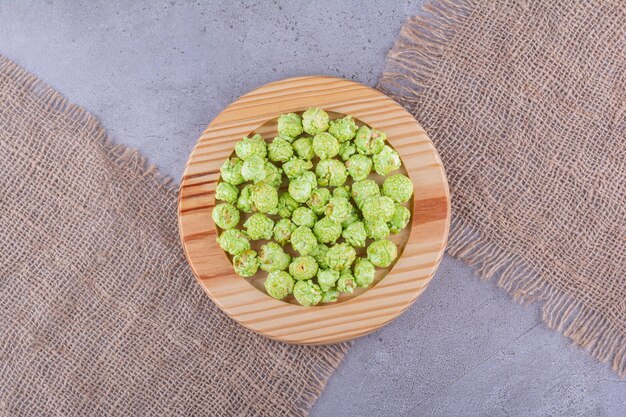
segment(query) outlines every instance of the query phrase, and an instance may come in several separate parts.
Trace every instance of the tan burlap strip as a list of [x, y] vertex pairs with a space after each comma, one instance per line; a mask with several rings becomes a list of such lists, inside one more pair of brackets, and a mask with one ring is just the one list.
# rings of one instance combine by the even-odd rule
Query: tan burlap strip
[[108, 142], [104, 130], [92, 115], [67, 101], [56, 92], [2, 56], [0, 61], [0, 415], [77, 416], [202, 415], [206, 416], [281, 415], [305, 415], [344, 354], [347, 344], [322, 347], [293, 346], [273, 342], [246, 330], [225, 315], [205, 296], [188, 268], [179, 243], [176, 215], [176, 187], [160, 176], [137, 152]]
[[434, 140], [446, 167], [453, 197], [453, 222], [448, 253], [476, 266], [481, 277], [497, 277], [499, 285], [524, 302], [543, 301], [543, 316], [547, 324], [586, 348], [599, 360], [608, 361], [621, 376], [626, 375], [626, 1], [466, 1], [458, 2], [436, 1], [426, 8], [423, 15], [412, 18], [403, 27], [379, 85], [413, 113]]

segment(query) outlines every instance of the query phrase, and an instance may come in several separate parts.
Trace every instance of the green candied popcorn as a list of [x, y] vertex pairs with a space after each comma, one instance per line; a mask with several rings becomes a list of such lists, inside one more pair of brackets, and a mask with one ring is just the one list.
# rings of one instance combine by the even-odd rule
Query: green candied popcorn
[[306, 280], [313, 278], [317, 274], [318, 268], [318, 264], [312, 256], [306, 255], [305, 256], [295, 257], [289, 265], [289, 272], [295, 280], [299, 281]]
[[342, 197], [348, 199], [352, 198], [351, 197], [351, 193], [349, 184], [344, 186], [336, 187], [333, 191], [332, 195], [334, 196], [332, 197]]
[[360, 221], [361, 219], [358, 209], [352, 204], [351, 205], [351, 210], [349, 215], [348, 216], [341, 224], [343, 228], [346, 228], [351, 224], [357, 221]]
[[308, 170], [312, 169], [313, 165], [311, 161], [306, 161], [302, 159], [296, 157], [292, 157], [289, 161], [285, 162], [282, 167], [285, 174], [289, 179], [295, 178]]
[[322, 243], [319, 243], [316, 249], [313, 253], [312, 255], [314, 258], [318, 263], [319, 267], [324, 269], [328, 269], [328, 265], [326, 261], [326, 254], [328, 250], [328, 246]]
[[346, 241], [348, 243], [354, 247], [364, 247], [366, 242], [367, 236], [364, 224], [358, 221], [351, 224], [342, 231], [342, 236]]
[[255, 213], [247, 219], [243, 225], [246, 229], [248, 235], [250, 239], [256, 240], [267, 239], [271, 239], [273, 233], [274, 221], [266, 216], [265, 214], [259, 213]]
[[282, 270], [286, 270], [290, 263], [291, 259], [290, 255], [285, 252], [281, 246], [274, 242], [269, 242], [261, 247], [259, 254], [260, 268], [265, 271], [270, 272]]
[[316, 188], [318, 184], [316, 175], [313, 172], [309, 171], [305, 171], [298, 177], [309, 182], [313, 188]]
[[235, 227], [239, 223], [240, 217], [239, 211], [234, 205], [227, 203], [220, 203], [213, 208], [212, 214], [212, 218], [216, 225], [223, 229], [230, 229]]
[[360, 257], [355, 260], [353, 271], [353, 275], [358, 286], [364, 288], [369, 286], [373, 283], [375, 276], [375, 267], [371, 262], [364, 258], [360, 258]]
[[340, 224], [343, 221], [349, 216], [352, 209], [351, 204], [347, 198], [343, 197], [332, 197], [329, 201], [326, 207], [325, 213], [327, 217]]
[[330, 247], [326, 255], [328, 265], [332, 269], [341, 271], [349, 268], [355, 259], [356, 253], [353, 247], [346, 243], [339, 243]]
[[245, 161], [250, 157], [254, 155], [258, 156], [261, 158], [265, 158], [267, 154], [267, 147], [266, 143], [263, 139], [260, 134], [256, 134], [250, 138], [249, 137], [245, 137], [239, 142], [235, 145], [235, 152], [239, 158]]
[[222, 179], [226, 182], [231, 184], [235, 186], [243, 183], [245, 180], [242, 175], [241, 170], [242, 172], [243, 161], [238, 158], [230, 158], [224, 162], [220, 169]]
[[239, 197], [237, 201], [237, 208], [246, 213], [252, 213], [252, 202], [251, 197], [253, 185], [248, 183], [241, 191]]
[[307, 133], [311, 135], [315, 135], [318, 133], [326, 131], [329, 127], [329, 117], [327, 113], [323, 110], [318, 108], [310, 108], [302, 114], [302, 118], [303, 130]]
[[249, 249], [244, 251], [240, 254], [233, 257], [233, 264], [234, 270], [239, 276], [247, 278], [255, 275], [259, 267], [259, 261], [257, 257], [257, 253], [254, 251]]
[[294, 287], [293, 294], [296, 300], [299, 303], [304, 306], [312, 306], [317, 304], [321, 301], [322, 297], [322, 292], [318, 285], [313, 283], [310, 279], [306, 281], [297, 281]]
[[364, 225], [366, 233], [368, 238], [372, 239], [377, 240], [383, 239], [389, 236], [390, 231], [389, 227], [387, 223], [379, 219], [369, 221], [367, 220], [364, 221]]
[[269, 273], [265, 281], [264, 285], [267, 292], [270, 296], [276, 299], [282, 299], [293, 292], [294, 288], [295, 281], [288, 272], [282, 271], [274, 271]]
[[293, 199], [293, 198], [288, 192], [284, 192], [280, 194], [278, 203], [277, 212], [278, 215], [283, 218], [290, 218], [294, 210], [299, 207], [299, 203]]
[[335, 137], [330, 134], [325, 132], [322, 132], [315, 135], [313, 139], [313, 148], [316, 155], [322, 160], [332, 158], [338, 154], [339, 150], [339, 143]]
[[275, 137], [273, 141], [268, 145], [267, 149], [268, 153], [268, 157], [271, 161], [276, 162], [285, 162], [289, 160], [293, 155], [293, 149], [291, 143], [279, 136], [280, 137]]
[[315, 153], [313, 149], [313, 139], [310, 137], [302, 137], [292, 142], [293, 149], [301, 159], [307, 160], [311, 160], [315, 157]]
[[410, 219], [411, 215], [409, 209], [405, 207], [400, 205], [396, 205], [394, 213], [391, 219], [388, 223], [389, 229], [392, 233], [397, 234], [406, 227]]
[[320, 186], [330, 186], [337, 187], [344, 184], [348, 176], [347, 170], [341, 161], [334, 159], [326, 159], [318, 162], [315, 171]]
[[288, 191], [295, 201], [302, 203], [306, 202], [310, 197], [314, 187], [309, 179], [305, 175], [301, 175], [289, 181]]
[[243, 178], [247, 181], [251, 181], [255, 183], [265, 180], [267, 174], [266, 171], [266, 160], [258, 155], [253, 155], [247, 158], [243, 163], [241, 171]]
[[380, 152], [383, 148], [386, 138], [386, 134], [377, 130], [365, 126], [361, 126], [357, 132], [354, 142], [358, 153], [365, 155], [374, 155]]
[[367, 249], [367, 257], [370, 262], [374, 265], [378, 267], [387, 267], [394, 261], [397, 256], [397, 250], [396, 245], [392, 242], [388, 240], [377, 240], [369, 245]]
[[358, 181], [366, 179], [370, 173], [372, 168], [373, 163], [371, 159], [365, 155], [359, 154], [355, 154], [350, 157], [345, 163], [348, 172], [354, 181]]
[[277, 129], [280, 136], [284, 136], [294, 138], [302, 134], [303, 130], [303, 126], [301, 117], [295, 113], [289, 113], [278, 117]]
[[349, 157], [356, 153], [356, 148], [354, 144], [350, 142], [344, 142], [340, 144], [339, 155], [343, 161], [348, 161]]
[[364, 201], [361, 207], [362, 213], [365, 220], [373, 221], [374, 220], [380, 220], [387, 222], [392, 219], [395, 209], [395, 204], [391, 198], [384, 196], [373, 196]]
[[371, 197], [376, 196], [380, 196], [380, 190], [378, 184], [374, 180], [370, 179], [366, 179], [359, 181], [352, 183], [352, 196], [358, 207], [361, 208], [364, 201]]
[[339, 291], [335, 290], [330, 290], [323, 293], [321, 301], [323, 303], [327, 303], [336, 302], [338, 298], [339, 294]]
[[216, 188], [215, 196], [216, 200], [225, 201], [232, 204], [235, 204], [238, 198], [239, 191], [236, 187], [226, 182], [222, 181], [223, 182], [219, 182]]
[[306, 207], [300, 207], [293, 211], [292, 217], [292, 221], [298, 226], [305, 226], [309, 228], [313, 227], [317, 220], [317, 216], [310, 208]]
[[377, 154], [372, 157], [374, 165], [374, 170], [380, 175], [385, 176], [401, 167], [401, 162], [399, 154], [395, 150], [389, 146], [385, 145], [381, 151]]
[[319, 269], [317, 273], [317, 282], [320, 287], [323, 291], [328, 291], [332, 289], [335, 285], [340, 276], [340, 272], [335, 270], [324, 269]]
[[307, 255], [314, 252], [317, 248], [317, 240], [310, 228], [304, 226], [300, 226], [295, 229], [292, 233], [290, 241], [293, 248], [302, 255]]
[[307, 201], [306, 204], [312, 209], [315, 214], [320, 215], [324, 214], [326, 206], [331, 196], [330, 191], [326, 188], [318, 188], [313, 190], [310, 197]]
[[276, 213], [278, 204], [278, 194], [277, 189], [268, 184], [261, 182], [253, 186], [251, 190], [251, 199], [254, 209], [263, 213]]
[[217, 238], [217, 242], [223, 250], [231, 255], [238, 255], [245, 250], [250, 249], [250, 242], [246, 234], [242, 230], [236, 229], [227, 229]]
[[342, 228], [340, 223], [334, 220], [329, 217], [324, 217], [315, 224], [313, 229], [315, 235], [320, 243], [333, 243], [341, 236]]
[[350, 140], [355, 137], [358, 128], [352, 117], [348, 115], [343, 118], [330, 121], [329, 126], [328, 132], [334, 136], [340, 142], [345, 142]]
[[341, 292], [351, 294], [357, 286], [357, 283], [354, 277], [349, 268], [342, 271], [340, 276], [337, 282], [337, 290]]
[[273, 233], [273, 237], [275, 241], [281, 245], [285, 245], [288, 241], [289, 242], [293, 231], [296, 229], [296, 225], [288, 218], [282, 218], [276, 222]]
[[265, 164], [265, 168], [266, 176], [264, 181], [273, 187], [278, 189], [282, 183], [282, 169], [267, 161]]
[[385, 178], [382, 189], [382, 194], [389, 197], [397, 203], [403, 203], [409, 201], [413, 193], [413, 183], [407, 176], [400, 174], [395, 174]]

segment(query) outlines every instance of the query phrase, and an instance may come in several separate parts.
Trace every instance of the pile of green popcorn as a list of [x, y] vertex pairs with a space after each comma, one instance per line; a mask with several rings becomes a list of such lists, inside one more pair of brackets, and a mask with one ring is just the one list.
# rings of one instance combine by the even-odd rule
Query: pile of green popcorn
[[[376, 267], [387, 268], [397, 257], [397, 246], [387, 238], [392, 233], [398, 233], [408, 225], [411, 214], [406, 205], [413, 193], [413, 184], [407, 176], [395, 172], [402, 166], [397, 152], [386, 143], [386, 134], [364, 125], [359, 127], [350, 115], [332, 121], [324, 109], [310, 108], [301, 114], [291, 113], [278, 116], [278, 136], [269, 144], [258, 134], [244, 138], [234, 146], [236, 156], [227, 160], [221, 168], [221, 180], [217, 186], [215, 196], [220, 202], [213, 209], [212, 218], [221, 231], [217, 241], [221, 248], [231, 255], [235, 272], [245, 279], [254, 276], [259, 269], [268, 272], [264, 287], [271, 297], [282, 299], [292, 294], [298, 303], [304, 306], [335, 302], [341, 293], [352, 293], [357, 287], [366, 288], [374, 282]], [[384, 177], [382, 187], [369, 177], [372, 171]], [[251, 241], [266, 240], [258, 252], [252, 249]], [[251, 214], [245, 221], [243, 213]], [[357, 249], [365, 255], [358, 257]], [[237, 228], [243, 220], [243, 229]]]

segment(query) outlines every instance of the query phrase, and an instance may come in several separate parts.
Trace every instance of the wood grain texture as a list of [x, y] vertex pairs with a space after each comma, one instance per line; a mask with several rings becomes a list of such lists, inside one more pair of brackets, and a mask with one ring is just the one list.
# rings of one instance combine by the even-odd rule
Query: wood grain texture
[[[427, 286], [440, 262], [445, 248], [450, 221], [450, 199], [444, 168], [430, 140], [422, 128], [409, 113], [385, 95], [364, 85], [332, 77], [310, 76], [289, 79], [265, 85], [241, 97], [216, 117], [202, 134], [189, 158], [180, 187], [178, 214], [181, 239], [189, 263], [204, 290], [227, 314], [248, 328], [268, 337], [290, 343], [315, 344], [335, 343], [355, 338], [371, 332], [392, 320], [408, 308]], [[220, 166], [232, 153], [236, 142], [249, 133], [261, 133], [266, 140], [276, 136], [276, 117], [283, 113], [303, 111], [310, 107], [319, 107], [336, 114], [349, 114], [360, 121], [387, 133], [389, 142], [400, 154], [405, 172], [414, 181], [414, 194], [410, 208], [413, 214], [409, 229], [392, 239], [399, 247], [400, 258], [387, 270], [379, 271], [375, 285], [350, 297], [344, 295], [337, 303], [310, 307], [271, 298], [262, 289], [262, 276], [249, 281], [236, 275], [229, 259], [216, 242], [217, 230], [211, 217]]]

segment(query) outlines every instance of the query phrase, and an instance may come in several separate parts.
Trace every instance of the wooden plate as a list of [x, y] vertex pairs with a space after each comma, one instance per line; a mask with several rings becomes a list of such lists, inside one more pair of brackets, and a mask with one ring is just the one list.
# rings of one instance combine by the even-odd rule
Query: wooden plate
[[[222, 310], [244, 326], [270, 338], [290, 343], [323, 344], [345, 341], [372, 332], [395, 318], [411, 305], [431, 280], [444, 252], [450, 221], [450, 199], [444, 168], [431, 140], [412, 116], [394, 101], [380, 92], [358, 83], [331, 77], [309, 76], [289, 79], [265, 85], [239, 98], [215, 118], [200, 137], [188, 161], [180, 188], [178, 214], [181, 239], [189, 263], [204, 290]], [[292, 302], [273, 299], [263, 291], [263, 274], [249, 281], [238, 276], [233, 272], [231, 261], [216, 243], [217, 229], [211, 218], [212, 209], [215, 203], [214, 194], [222, 163], [233, 153], [235, 143], [250, 133], [261, 133], [267, 141], [276, 136], [276, 119], [280, 114], [303, 111], [310, 107], [320, 107], [329, 112], [332, 118], [346, 114], [352, 115], [356, 120], [387, 133], [389, 142], [400, 154], [405, 172], [414, 182], [414, 196], [409, 205], [413, 215], [405, 233], [392, 237], [400, 250], [398, 260], [386, 270], [379, 271], [374, 285], [349, 297], [344, 296], [336, 303], [304, 308]]]

